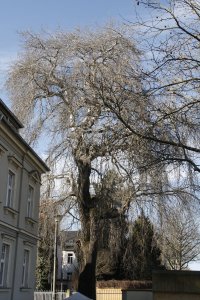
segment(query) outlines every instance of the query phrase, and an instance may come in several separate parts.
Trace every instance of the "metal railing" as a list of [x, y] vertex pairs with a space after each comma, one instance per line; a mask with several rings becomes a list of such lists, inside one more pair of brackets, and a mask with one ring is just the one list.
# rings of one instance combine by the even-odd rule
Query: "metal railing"
[[[34, 300], [52, 300], [53, 298], [53, 292], [51, 291], [37, 291], [35, 292], [34, 293]], [[54, 299], [59, 300], [63, 300], [67, 297], [66, 292], [56, 292], [56, 298]]]

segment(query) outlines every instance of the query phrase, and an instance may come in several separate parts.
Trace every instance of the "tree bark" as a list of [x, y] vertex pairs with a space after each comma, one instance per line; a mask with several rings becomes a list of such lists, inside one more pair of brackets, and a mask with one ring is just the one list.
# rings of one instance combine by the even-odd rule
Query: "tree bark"
[[78, 291], [88, 297], [94, 300], [96, 299], [96, 262], [97, 258], [98, 238], [98, 224], [96, 212], [95, 201], [91, 197], [89, 189], [90, 189], [90, 184], [91, 162], [89, 159], [85, 160], [77, 159], [76, 162], [78, 169], [78, 201], [82, 231], [81, 244], [81, 248], [83, 255], [83, 263], [79, 277], [78, 284]]
[[89, 243], [87, 247], [87, 245], [83, 245], [84, 263], [84, 265], [82, 271], [80, 272], [78, 284], [78, 291], [88, 297], [94, 300], [96, 299], [96, 270], [97, 250], [97, 245], [98, 243], [96, 237], [93, 241], [93, 238]]

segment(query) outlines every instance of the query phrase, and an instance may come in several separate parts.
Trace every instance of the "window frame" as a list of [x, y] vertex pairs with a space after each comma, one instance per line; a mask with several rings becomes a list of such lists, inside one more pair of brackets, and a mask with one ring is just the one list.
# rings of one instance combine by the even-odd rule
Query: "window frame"
[[69, 265], [73, 264], [73, 262], [74, 256], [72, 252], [68, 252], [70, 253], [67, 253], [67, 264], [71, 264]]
[[[22, 274], [21, 287], [24, 288], [28, 288], [29, 286], [29, 277], [30, 265], [30, 261], [31, 253], [30, 249], [26, 248], [24, 248], [24, 252], [22, 265]], [[27, 253], [28, 255], [28, 256], [26, 255]], [[27, 259], [28, 257], [28, 261]]]
[[[35, 193], [33, 185], [29, 184], [28, 186], [28, 190], [27, 201], [26, 214], [27, 218], [31, 218], [31, 219], [33, 218], [34, 202], [34, 191]], [[31, 190], [31, 194], [30, 192]]]
[[[6, 206], [10, 208], [14, 209], [14, 204], [15, 192], [16, 178], [16, 174], [13, 170], [9, 168], [8, 170], [7, 185], [7, 189], [6, 202]], [[11, 182], [10, 181], [10, 177], [11, 179], [12, 177]], [[10, 176], [11, 174], [11, 177]]]
[[66, 277], [67, 282], [68, 281], [72, 281], [72, 272], [67, 272]]
[[[0, 286], [2, 288], [6, 288], [8, 287], [9, 279], [10, 260], [11, 254], [11, 244], [6, 241], [3, 241], [1, 247], [0, 265], [0, 281], [1, 279]], [[3, 247], [5, 246], [7, 250], [5, 250], [4, 254], [4, 258], [2, 258], [3, 251]], [[2, 276], [1, 274], [2, 271]]]

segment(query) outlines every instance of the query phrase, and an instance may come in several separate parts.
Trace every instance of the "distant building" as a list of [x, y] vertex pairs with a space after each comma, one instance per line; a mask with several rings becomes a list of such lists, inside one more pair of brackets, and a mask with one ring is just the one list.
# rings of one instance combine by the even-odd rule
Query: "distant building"
[[47, 166], [24, 140], [19, 133], [19, 129], [23, 127], [21, 123], [0, 99], [0, 300], [33, 300], [35, 284], [35, 276], [36, 254], [38, 235], [38, 225], [39, 205], [41, 178], [41, 174], [49, 171]]
[[72, 278], [77, 271], [78, 269], [78, 265], [75, 253], [75, 250], [76, 244], [78, 240], [78, 231], [62, 231], [60, 237], [59, 245], [58, 250], [58, 285], [60, 285], [63, 290], [69, 289], [73, 288], [72, 283]]

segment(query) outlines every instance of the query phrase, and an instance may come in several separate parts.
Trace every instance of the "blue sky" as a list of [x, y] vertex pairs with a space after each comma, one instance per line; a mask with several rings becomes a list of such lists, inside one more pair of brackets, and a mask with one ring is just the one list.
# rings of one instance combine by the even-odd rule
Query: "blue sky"
[[72, 30], [78, 27], [89, 27], [100, 26], [111, 20], [116, 20], [122, 22], [125, 20], [133, 20], [134, 18], [135, 7], [137, 7], [135, 0], [19, 0], [15, 1], [11, 0], [1, 0], [1, 7], [0, 32], [0, 97], [9, 105], [8, 97], [5, 90], [4, 85], [7, 70], [10, 63], [16, 56], [20, 49], [20, 31], [31, 30], [38, 33], [42, 29], [49, 31], [54, 31], [60, 28], [63, 30]]
[[[135, 0], [1, 0], [1, 7], [0, 30], [0, 97], [9, 107], [10, 105], [9, 100], [4, 85], [9, 64], [16, 58], [17, 54], [20, 50], [20, 37], [19, 32], [22, 31], [31, 30], [38, 33], [42, 28], [48, 31], [54, 31], [60, 28], [63, 30], [72, 30], [78, 27], [89, 27], [100, 26], [111, 20], [116, 20], [120, 22], [126, 21], [131, 21], [135, 19], [135, 9], [139, 10], [143, 15], [148, 12], [140, 10], [144, 9], [140, 6], [138, 7]], [[200, 265], [195, 263], [190, 266], [194, 269], [200, 269]]]
[[19, 0], [15, 1], [11, 0], [3, 0], [1, 4], [1, 23], [0, 30], [1, 46], [2, 50], [11, 49], [18, 44], [19, 40], [17, 35], [17, 31], [29, 29], [37, 31], [42, 27], [53, 30], [59, 27], [59, 26], [65, 29], [71, 29], [75, 27], [88, 25], [92, 26], [95, 24], [101, 24], [112, 18], [117, 18], [117, 19], [130, 16], [134, 9], [134, 4], [135, 0]]

